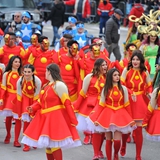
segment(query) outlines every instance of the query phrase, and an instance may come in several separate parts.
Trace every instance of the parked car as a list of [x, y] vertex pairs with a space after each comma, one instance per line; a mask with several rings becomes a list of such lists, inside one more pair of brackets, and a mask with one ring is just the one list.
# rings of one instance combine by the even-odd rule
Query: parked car
[[20, 12], [23, 13], [25, 11], [29, 11], [31, 14], [31, 21], [42, 26], [43, 17], [42, 16], [41, 12], [38, 10], [37, 9], [35, 3], [34, 4], [33, 0], [0, 0], [0, 27], [4, 30], [8, 24], [9, 22], [10, 24], [13, 20], [15, 11], [16, 12]]

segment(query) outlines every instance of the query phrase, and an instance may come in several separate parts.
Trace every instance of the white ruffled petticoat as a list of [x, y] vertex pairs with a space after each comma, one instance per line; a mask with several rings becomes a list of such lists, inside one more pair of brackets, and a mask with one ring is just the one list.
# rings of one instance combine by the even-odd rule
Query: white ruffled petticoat
[[86, 118], [87, 126], [87, 130], [91, 131], [92, 133], [97, 132], [111, 132], [109, 131], [113, 132], [118, 131], [124, 134], [130, 133], [131, 132], [137, 128], [136, 125], [135, 125], [131, 127], [130, 125], [123, 127], [123, 128], [115, 126], [116, 125], [110, 125], [110, 127], [108, 128], [104, 128], [101, 126], [100, 125], [96, 126], [94, 124], [92, 120], [88, 117]]
[[80, 140], [74, 141], [73, 142], [72, 138], [68, 138], [62, 141], [53, 141], [49, 139], [49, 137], [44, 136], [40, 136], [38, 140], [39, 141], [35, 141], [31, 139], [26, 136], [23, 137], [21, 142], [32, 147], [43, 148], [59, 148], [66, 149], [80, 146], [82, 145]]

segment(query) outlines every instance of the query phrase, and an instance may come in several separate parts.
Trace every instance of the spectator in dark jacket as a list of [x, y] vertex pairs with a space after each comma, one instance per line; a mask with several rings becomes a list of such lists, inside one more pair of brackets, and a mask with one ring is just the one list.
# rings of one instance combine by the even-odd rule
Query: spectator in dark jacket
[[46, 21], [51, 20], [53, 28], [53, 34], [54, 32], [53, 40], [51, 46], [52, 47], [56, 46], [55, 45], [56, 38], [60, 39], [60, 35], [58, 34], [58, 30], [61, 25], [62, 27], [64, 23], [65, 7], [65, 6], [62, 0], [55, 0], [54, 3], [54, 5], [49, 16], [47, 17]]
[[115, 55], [116, 60], [120, 60], [121, 59], [121, 55], [120, 50], [118, 43], [120, 38], [120, 20], [122, 15], [123, 17], [123, 12], [119, 9], [115, 9], [114, 14], [106, 23], [105, 29], [105, 33], [106, 47], [109, 53], [109, 57], [113, 51], [114, 57]]

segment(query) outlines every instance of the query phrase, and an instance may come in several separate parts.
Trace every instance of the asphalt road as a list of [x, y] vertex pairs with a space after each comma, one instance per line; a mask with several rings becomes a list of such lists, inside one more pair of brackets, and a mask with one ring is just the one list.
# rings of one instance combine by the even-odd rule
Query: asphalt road
[[[22, 152], [23, 146], [20, 148], [13, 147], [13, 143], [14, 139], [13, 140], [14, 132], [14, 125], [12, 125], [12, 134], [11, 143], [9, 144], [5, 144], [3, 143], [5, 136], [6, 133], [5, 128], [5, 124], [3, 123], [4, 117], [0, 117], [0, 160], [46, 160], [45, 153], [45, 149], [32, 149], [28, 152]], [[93, 154], [92, 145], [83, 145], [80, 147], [71, 149], [63, 151], [63, 160], [92, 160]], [[160, 160], [160, 143], [158, 142], [152, 142], [145, 139], [145, 130], [144, 132], [144, 141], [142, 153], [142, 160]], [[120, 160], [135, 160], [135, 144], [130, 142], [127, 146], [127, 153], [125, 157], [120, 157]], [[98, 36], [98, 24], [85, 24], [86, 29], [88, 29], [89, 33], [93, 34], [94, 36]], [[123, 49], [122, 45], [125, 40], [125, 39], [127, 32], [127, 28], [122, 27], [121, 30], [121, 37], [120, 41], [121, 53], [123, 53]], [[52, 35], [52, 29], [50, 25], [46, 25], [48, 26], [44, 26], [44, 32], [43, 30], [44, 35], [48, 36], [51, 43]], [[102, 151], [103, 150], [105, 156], [105, 142], [104, 140]], [[112, 62], [114, 60], [114, 56], [112, 54], [111, 58]], [[83, 135], [84, 134], [80, 133], [80, 136], [83, 141]], [[21, 141], [22, 135], [22, 134], [21, 134], [20, 139]], [[60, 31], [62, 30], [61, 28]]]

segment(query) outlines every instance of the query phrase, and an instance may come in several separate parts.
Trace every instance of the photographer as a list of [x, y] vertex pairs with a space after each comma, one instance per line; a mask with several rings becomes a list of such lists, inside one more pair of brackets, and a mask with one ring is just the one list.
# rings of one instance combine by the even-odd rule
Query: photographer
[[16, 28], [17, 23], [18, 24], [21, 24], [22, 16], [21, 12], [16, 12], [14, 15], [14, 19], [10, 24], [9, 22], [5, 30], [4, 31], [5, 34], [9, 32], [15, 32]]

